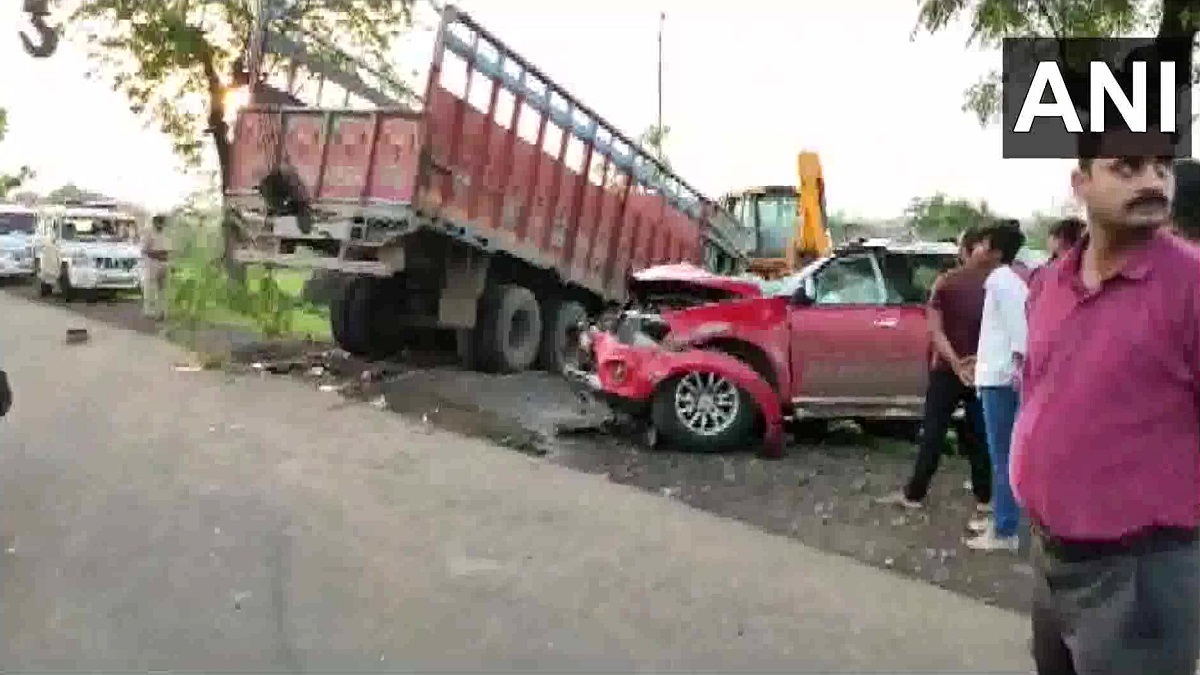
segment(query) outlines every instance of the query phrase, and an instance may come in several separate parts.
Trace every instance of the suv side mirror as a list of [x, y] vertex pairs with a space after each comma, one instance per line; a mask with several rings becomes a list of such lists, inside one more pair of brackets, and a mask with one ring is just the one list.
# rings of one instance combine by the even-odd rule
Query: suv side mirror
[[808, 293], [804, 285], [801, 285], [794, 293], [791, 299], [792, 304], [799, 306], [810, 306], [816, 302]]

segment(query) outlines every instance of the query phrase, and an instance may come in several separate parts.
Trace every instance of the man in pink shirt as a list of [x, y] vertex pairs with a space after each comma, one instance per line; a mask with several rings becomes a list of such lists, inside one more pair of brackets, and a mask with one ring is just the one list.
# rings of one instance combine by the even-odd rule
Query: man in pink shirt
[[1088, 231], [1078, 245], [1034, 277], [1028, 301], [1028, 341], [1021, 386], [1022, 405], [1013, 436], [1011, 476], [1014, 493], [1030, 515], [1033, 532], [1034, 604], [1032, 609], [1033, 649], [1039, 673], [1193, 675], [1200, 650], [1200, 380], [1200, 249], [1172, 235], [1167, 227], [1175, 188], [1169, 136], [1111, 132], [1086, 136], [1072, 180], [1073, 191], [1087, 209]]

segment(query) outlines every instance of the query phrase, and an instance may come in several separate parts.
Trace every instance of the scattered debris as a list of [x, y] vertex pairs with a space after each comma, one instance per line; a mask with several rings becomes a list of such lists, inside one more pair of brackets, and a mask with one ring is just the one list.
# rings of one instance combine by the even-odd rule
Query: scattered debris
[[381, 395], [371, 401], [371, 405], [377, 408], [382, 409], [387, 408], [387, 400], [385, 396]]
[[89, 334], [87, 329], [83, 328], [67, 328], [65, 339], [66, 344], [81, 344], [87, 342], [89, 339]]
[[173, 367], [176, 372], [200, 372], [204, 370], [203, 366], [198, 364], [176, 363]]
[[680, 487], [663, 487], [660, 492], [665, 497], [671, 498], [678, 497], [682, 491]]
[[248, 591], [244, 592], [234, 592], [234, 610], [241, 610], [243, 602], [251, 597], [252, 593]]

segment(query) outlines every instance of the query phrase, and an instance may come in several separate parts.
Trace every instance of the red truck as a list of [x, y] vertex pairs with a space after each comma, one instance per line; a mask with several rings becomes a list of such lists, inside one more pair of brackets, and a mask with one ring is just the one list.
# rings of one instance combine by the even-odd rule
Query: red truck
[[443, 14], [421, 111], [392, 107], [365, 110], [264, 106], [251, 106], [240, 111], [235, 127], [229, 188], [224, 196], [242, 235], [235, 257], [244, 262], [332, 271], [348, 278], [331, 303], [331, 330], [339, 346], [359, 356], [384, 356], [421, 334], [454, 332], [461, 357], [472, 368], [512, 372], [539, 364], [557, 373], [574, 353], [579, 323], [626, 298], [629, 274], [654, 265], [685, 261], [718, 274], [738, 273], [748, 261], [734, 242], [740, 227], [730, 214], [684, 181], [464, 13], [448, 6]]

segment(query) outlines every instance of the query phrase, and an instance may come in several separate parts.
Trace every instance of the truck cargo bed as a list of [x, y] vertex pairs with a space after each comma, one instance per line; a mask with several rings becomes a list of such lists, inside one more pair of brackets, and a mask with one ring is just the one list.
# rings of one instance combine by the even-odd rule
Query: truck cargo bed
[[[236, 125], [228, 203], [243, 214], [252, 243], [240, 252], [243, 259], [384, 275], [394, 268], [386, 249], [419, 230], [434, 230], [485, 251], [510, 255], [539, 268], [553, 270], [565, 284], [581, 286], [606, 298], [621, 298], [628, 273], [658, 263], [688, 261], [711, 268], [732, 265], [738, 256], [731, 242], [732, 217], [658, 162], [462, 12], [449, 6], [444, 13], [421, 111], [382, 108], [368, 111], [331, 109], [250, 107], [240, 112]], [[273, 217], [259, 187], [270, 172], [292, 173], [310, 208], [311, 229], [300, 219]], [[292, 254], [301, 245], [312, 252]]]

